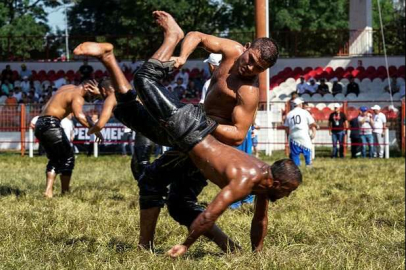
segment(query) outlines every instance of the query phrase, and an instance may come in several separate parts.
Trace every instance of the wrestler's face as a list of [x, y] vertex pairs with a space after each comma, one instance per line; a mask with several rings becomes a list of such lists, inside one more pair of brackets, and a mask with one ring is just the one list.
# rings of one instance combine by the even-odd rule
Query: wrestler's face
[[239, 76], [244, 77], [252, 77], [256, 76], [267, 69], [268, 67], [267, 63], [262, 60], [260, 56], [260, 52], [259, 50], [248, 47], [250, 45], [246, 45], [244, 53], [237, 59], [236, 63], [237, 69]]
[[274, 202], [282, 198], [287, 197], [297, 188], [299, 184], [297, 183], [291, 183], [283, 185], [279, 185], [278, 183], [280, 182], [276, 181], [275, 180], [275, 184], [268, 190], [268, 197], [271, 202]]

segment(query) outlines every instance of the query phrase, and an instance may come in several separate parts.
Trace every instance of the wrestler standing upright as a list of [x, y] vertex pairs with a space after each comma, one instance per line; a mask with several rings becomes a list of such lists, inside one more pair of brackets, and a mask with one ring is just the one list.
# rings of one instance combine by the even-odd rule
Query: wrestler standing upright
[[[89, 101], [101, 94], [88, 86], [95, 85], [91, 80], [78, 86], [72, 85], [65, 85], [60, 88], [45, 105], [35, 125], [35, 135], [43, 146], [46, 152], [49, 161], [46, 168], [46, 189], [43, 196], [53, 198], [53, 185], [56, 178], [57, 174], [61, 174], [61, 190], [62, 194], [68, 192], [70, 188], [70, 183], [72, 172], [74, 168], [75, 159], [70, 141], [65, 134], [61, 126], [61, 120], [66, 117], [72, 112], [78, 121], [84, 126], [89, 128], [93, 126], [93, 122], [85, 116], [82, 110], [85, 101]], [[99, 141], [104, 139], [99, 131], [96, 135]]]

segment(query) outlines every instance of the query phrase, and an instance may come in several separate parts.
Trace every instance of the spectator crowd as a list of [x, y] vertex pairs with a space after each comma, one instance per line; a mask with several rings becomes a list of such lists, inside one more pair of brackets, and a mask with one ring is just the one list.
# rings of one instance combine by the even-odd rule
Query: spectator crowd
[[[60, 87], [67, 84], [79, 84], [84, 80], [103, 77], [105, 73], [95, 72], [91, 64], [90, 65], [85, 59], [83, 63], [79, 68], [77, 72], [77, 76], [68, 76], [64, 75], [58, 76], [53, 80], [39, 80], [33, 76], [33, 72], [28, 68], [26, 64], [22, 64], [19, 71], [11, 69], [10, 65], [6, 65], [1, 72], [0, 81], [0, 105], [37, 104], [45, 104]], [[168, 78], [162, 82], [171, 92], [175, 92], [179, 99], [188, 102], [197, 103], [200, 99], [204, 83], [208, 79], [209, 74], [206, 70], [195, 68], [191, 70], [184, 68], [182, 70], [175, 72]], [[129, 80], [132, 80], [133, 75], [140, 65], [134, 58], [130, 64], [126, 64], [120, 63], [120, 66]]]

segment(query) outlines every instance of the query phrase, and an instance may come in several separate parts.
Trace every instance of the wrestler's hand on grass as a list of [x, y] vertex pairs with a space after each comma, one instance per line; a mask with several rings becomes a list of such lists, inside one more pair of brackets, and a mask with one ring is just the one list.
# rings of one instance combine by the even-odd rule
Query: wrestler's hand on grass
[[170, 257], [175, 258], [181, 256], [186, 253], [188, 248], [184, 245], [176, 245], [172, 247], [167, 253]]
[[170, 61], [175, 61], [174, 67], [178, 69], [182, 67], [186, 62], [186, 59], [181, 57], [172, 57], [171, 56]]

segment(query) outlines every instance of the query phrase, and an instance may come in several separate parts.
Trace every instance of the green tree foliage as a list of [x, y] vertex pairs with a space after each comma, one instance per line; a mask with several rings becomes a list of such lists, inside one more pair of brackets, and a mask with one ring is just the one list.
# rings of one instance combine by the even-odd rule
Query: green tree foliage
[[55, 7], [59, 5], [59, 2], [52, 0], [43, 1], [17, 0], [0, 0], [0, 54], [3, 59], [26, 59], [31, 57], [35, 52], [44, 48], [44, 39], [38, 38], [38, 36], [45, 36], [49, 31], [46, 19], [46, 13], [43, 7]]
[[[211, 0], [151, 0], [147, 1], [143, 0], [108, 0], [95, 2], [91, 0], [82, 0], [69, 11], [70, 32], [73, 37], [73, 43], [79, 43], [82, 38], [76, 38], [73, 36], [81, 36], [85, 35], [98, 36], [112, 35], [121, 37], [112, 41], [109, 37], [103, 39], [104, 40], [111, 41], [118, 45], [118, 54], [129, 54], [139, 58], [144, 58], [156, 49], [155, 45], [159, 44], [162, 37], [161, 31], [157, 28], [153, 22], [152, 12], [155, 10], [164, 10], [172, 14], [186, 32], [193, 30], [211, 33], [227, 30], [228, 26], [225, 17], [227, 17], [227, 6]], [[99, 42], [102, 39], [96, 38]]]

